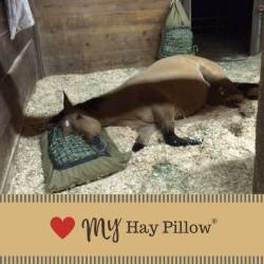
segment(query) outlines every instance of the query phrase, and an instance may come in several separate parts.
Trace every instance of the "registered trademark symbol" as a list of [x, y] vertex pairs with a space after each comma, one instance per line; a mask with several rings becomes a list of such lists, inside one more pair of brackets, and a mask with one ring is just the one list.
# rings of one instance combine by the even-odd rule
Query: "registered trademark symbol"
[[219, 221], [218, 220], [217, 218], [213, 218], [212, 221], [213, 224], [215, 224]]

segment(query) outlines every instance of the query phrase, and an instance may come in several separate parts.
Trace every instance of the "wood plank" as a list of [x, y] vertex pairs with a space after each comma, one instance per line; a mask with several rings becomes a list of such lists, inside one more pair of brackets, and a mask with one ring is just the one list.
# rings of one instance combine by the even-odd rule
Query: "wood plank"
[[[69, 0], [46, 0], [44, 1], [40, 0], [36, 0], [37, 16], [43, 16], [42, 11], [47, 11], [46, 16], [55, 15], [58, 17], [65, 17], [65, 15], [74, 14], [98, 14], [96, 13], [103, 14], [109, 13], [114, 15], [115, 13], [122, 12], [142, 10], [156, 9], [158, 10], [163, 9], [169, 5], [169, 1], [158, 0], [149, 2], [151, 1], [133, 0], [135, 1], [125, 0], [120, 1], [118, 0], [77, 0], [73, 1]], [[58, 9], [60, 11], [58, 14]]]
[[6, 15], [4, 11], [4, 4], [2, 0], [0, 3], [0, 38], [1, 40], [1, 36], [2, 36], [8, 33], [8, 27], [6, 17]]
[[169, 4], [169, 2], [161, 0], [157, 0], [153, 2], [138, 0], [133, 1], [125, 0], [121, 2], [116, 0], [93, 0], [85, 1], [81, 0], [73, 1], [51, 0], [43, 1], [37, 0], [35, 2], [37, 9], [37, 15], [39, 24], [41, 48], [45, 71], [48, 74], [88, 72], [118, 67], [141, 65], [145, 65], [154, 61], [156, 56], [159, 44], [161, 28], [164, 22]]
[[21, 32], [17, 34], [16, 41], [11, 41], [9, 37], [9, 35], [5, 35], [5, 36], [1, 38], [0, 45], [0, 63], [2, 67], [2, 68], [6, 73], [9, 70], [12, 64], [16, 58], [20, 53], [24, 47], [32, 38], [32, 29], [28, 29], [28, 30]]
[[68, 15], [67, 17], [59, 17], [50, 15], [41, 19], [40, 26], [43, 32], [58, 32], [67, 30], [67, 32], [81, 28], [87, 31], [95, 31], [101, 29], [106, 31], [110, 31], [120, 26], [127, 26], [131, 27], [132, 26], [136, 27], [144, 25], [156, 25], [163, 22], [164, 18], [163, 16], [160, 16], [160, 10], [147, 10], [149, 11], [137, 10], [139, 11], [132, 12], [130, 11], [123, 14], [117, 13], [113, 19], [113, 14], [100, 15], [100, 21], [98, 22], [98, 14], [88, 14], [86, 13], [81, 16], [77, 14]]
[[23, 118], [23, 110], [35, 86], [38, 77], [37, 66], [36, 68], [37, 61], [35, 48], [33, 42], [30, 43], [24, 54], [12, 67], [10, 72], [0, 83], [0, 160], [1, 158], [0, 167], [0, 191], [5, 180], [4, 179], [7, 168], [7, 161], [11, 158], [12, 150], [15, 147], [14, 144], [15, 137], [19, 135], [22, 126]]
[[25, 53], [21, 60], [12, 68], [12, 72], [5, 77], [0, 86], [0, 98], [1, 103], [0, 134], [1, 135], [5, 129], [6, 126], [12, 123], [13, 127], [18, 127], [17, 132], [19, 132], [19, 128], [21, 125], [22, 117], [23, 113], [22, 113], [24, 106], [33, 90], [38, 76], [36, 68], [36, 60], [35, 51], [33, 43], [28, 47]]
[[36, 10], [35, 1], [33, 0], [29, 0], [29, 2], [33, 15], [33, 16], [35, 19], [35, 24], [32, 30], [33, 33], [32, 36], [33, 37], [36, 50], [37, 58], [37, 62], [39, 77], [39, 79], [44, 78], [46, 75], [44, 69], [42, 57], [42, 53], [40, 45], [40, 39], [39, 32], [38, 21], [36, 18]]
[[3, 80], [0, 83], [0, 114], [0, 138], [2, 137], [11, 121], [11, 114], [10, 112], [6, 101], [2, 95], [1, 91], [6, 88], [5, 87], [6, 85]]
[[8, 168], [9, 169], [7, 165], [9, 162], [12, 155], [13, 148], [15, 141], [17, 135], [11, 126], [8, 126], [4, 132], [0, 139], [0, 187], [0, 194], [2, 193], [3, 189], [6, 189], [6, 182], [10, 180], [9, 179], [7, 179]]
[[[86, 35], [84, 30], [77, 30], [69, 33], [63, 38], [55, 34], [46, 34], [45, 41], [42, 46], [50, 56], [62, 55], [66, 55], [71, 56], [76, 48], [76, 39], [78, 39], [78, 50], [75, 52], [79, 54], [85, 55], [90, 53], [92, 57], [97, 54], [108, 53], [108, 56], [111, 52], [118, 51], [129, 50], [134, 49], [136, 52], [136, 48], [140, 52], [141, 49], [151, 48], [150, 53], [158, 46], [158, 41], [160, 34], [148, 26], [146, 26], [141, 28], [141, 30], [134, 30], [133, 26], [130, 29], [130, 34], [127, 34], [125, 27], [121, 32], [121, 30], [116, 32], [114, 31], [110, 34], [104, 31], [102, 32], [88, 32]], [[54, 49], [51, 44], [55, 42], [61, 49]], [[67, 45], [64, 45], [66, 41]]]
[[1, 2], [0, 5], [0, 60], [1, 70], [7, 72], [15, 59], [19, 54], [28, 41], [32, 38], [32, 29], [29, 29], [25, 31], [18, 33], [15, 40], [14, 41], [10, 40], [10, 38], [6, 19], [6, 15], [5, 15], [3, 2]]
[[[63, 56], [51, 57], [44, 58], [44, 65], [50, 65], [49, 71], [55, 73], [63, 73], [67, 72], [76, 73], [84, 73], [97, 71], [119, 67], [119, 68], [132, 67], [137, 67], [149, 65], [152, 63], [157, 52], [154, 52], [154, 54], [149, 54], [149, 50], [145, 49], [140, 53], [136, 50], [129, 51], [124, 49], [123, 53], [119, 52], [113, 52], [110, 54], [104, 53], [100, 56], [98, 53], [95, 57], [87, 56], [82, 57], [82, 61], [78, 55], [67, 56]], [[148, 54], [148, 56], [145, 55]]]
[[[17, 34], [15, 40], [10, 40], [9, 30], [8, 30], [5, 13], [4, 10], [2, 1], [0, 4], [0, 80], [3, 75], [3, 71], [7, 73], [12, 64], [17, 57], [21, 52], [25, 46], [29, 41], [33, 39], [33, 36], [34, 28], [30, 28], [22, 31]], [[36, 50], [38, 44], [34, 38], [34, 44]], [[40, 70], [38, 70], [41, 76], [41, 68], [38, 69]], [[41, 63], [39, 58], [38, 63], [39, 66]], [[1, 31], [6, 33], [1, 35]]]
[[250, 51], [250, 55], [254, 55], [260, 52], [260, 48], [261, 30], [261, 14], [258, 9], [260, 4], [261, 4], [261, 0], [254, 0], [253, 10], [252, 15], [252, 23], [251, 36]]
[[18, 33], [15, 39], [11, 41], [9, 37], [9, 33], [4, 10], [3, 1], [1, 1], [0, 4], [0, 193], [3, 188], [7, 179], [8, 164], [12, 157], [16, 137], [19, 137], [19, 133], [22, 125], [23, 117], [23, 110], [26, 103], [35, 86], [39, 70], [35, 43], [33, 36], [32, 28]]
[[[255, 167], [253, 183], [253, 193], [258, 194], [258, 193], [263, 194], [264, 194], [264, 62], [264, 53], [262, 52], [261, 75], [260, 88], [258, 106], [257, 120], [256, 131], [256, 148], [255, 163]], [[261, 49], [263, 52], [264, 48], [264, 21], [262, 18], [262, 24], [261, 45]], [[264, 0], [260, 1], [264, 4]]]

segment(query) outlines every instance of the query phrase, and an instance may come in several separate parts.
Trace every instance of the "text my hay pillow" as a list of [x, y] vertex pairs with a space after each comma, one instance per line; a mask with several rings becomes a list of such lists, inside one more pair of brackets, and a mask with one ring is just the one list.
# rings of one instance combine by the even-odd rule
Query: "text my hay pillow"
[[64, 136], [61, 130], [57, 128], [53, 128], [53, 129], [45, 133], [41, 139], [42, 159], [43, 168], [46, 188], [46, 191], [51, 193], [58, 192], [91, 182], [110, 175], [116, 172], [123, 170], [126, 166], [130, 158], [131, 153], [123, 153], [119, 151], [114, 143], [108, 135], [106, 131], [102, 131], [101, 135], [93, 139], [89, 144], [79, 135], [74, 135]]

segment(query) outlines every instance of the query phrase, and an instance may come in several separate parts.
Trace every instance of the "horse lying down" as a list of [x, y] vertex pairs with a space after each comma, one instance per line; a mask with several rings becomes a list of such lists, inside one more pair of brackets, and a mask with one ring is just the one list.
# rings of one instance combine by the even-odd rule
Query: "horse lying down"
[[225, 105], [231, 107], [238, 107], [243, 98], [242, 92], [226, 76], [221, 68], [215, 63], [211, 61], [200, 57], [188, 55], [179, 55], [160, 60], [151, 65], [145, 70], [127, 81], [122, 85], [116, 89], [103, 95], [75, 105], [72, 104], [64, 93], [64, 109], [58, 114], [49, 120], [49, 125], [59, 125], [63, 130], [65, 134], [74, 133], [80, 133], [85, 137], [90, 140], [98, 135], [103, 127], [112, 126], [127, 126], [137, 131], [138, 136], [132, 150], [138, 151], [147, 145], [152, 134], [156, 129], [160, 130], [166, 144], [173, 146], [184, 146], [201, 144], [201, 141], [189, 138], [181, 138], [174, 133], [174, 121], [195, 114], [207, 104], [216, 105]]

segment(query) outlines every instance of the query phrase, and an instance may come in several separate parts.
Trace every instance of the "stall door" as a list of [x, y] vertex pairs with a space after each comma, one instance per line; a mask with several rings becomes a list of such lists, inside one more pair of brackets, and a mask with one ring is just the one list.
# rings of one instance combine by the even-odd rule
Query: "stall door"
[[[253, 5], [252, 18], [251, 35], [250, 46], [250, 55], [254, 55], [260, 52], [261, 28], [262, 20], [262, 16], [264, 16], [264, 0], [252, 0], [254, 1]], [[192, 17], [192, 0], [182, 0], [186, 11], [188, 13], [190, 20]]]

